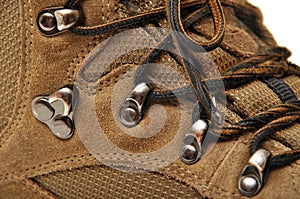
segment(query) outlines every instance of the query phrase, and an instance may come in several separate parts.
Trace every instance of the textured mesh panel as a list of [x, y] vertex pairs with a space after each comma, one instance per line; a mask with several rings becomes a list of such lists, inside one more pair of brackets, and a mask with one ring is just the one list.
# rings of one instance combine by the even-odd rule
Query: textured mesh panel
[[280, 131], [276, 133], [273, 137], [280, 142], [293, 149], [299, 149], [300, 147], [300, 125], [299, 123], [295, 123], [294, 125], [286, 129]]
[[18, 1], [12, 0], [0, 0], [0, 13], [1, 17], [0, 22], [1, 29], [0, 40], [1, 49], [0, 60], [0, 79], [1, 83], [0, 88], [0, 132], [4, 129], [12, 115], [14, 105], [17, 91], [19, 71], [21, 63], [21, 34], [20, 36], [21, 24], [19, 6]]
[[293, 91], [299, 100], [300, 98], [300, 77], [298, 77], [294, 75], [290, 76], [289, 76], [283, 79], [289, 86]]
[[220, 72], [221, 73], [225, 72], [226, 70], [227, 69], [237, 64], [238, 63], [238, 59], [234, 57], [234, 56], [223, 50], [221, 50], [223, 49], [219, 47], [214, 50], [209, 52], [208, 53], [212, 60], [214, 61]]
[[235, 89], [232, 89], [228, 91], [229, 96], [231, 97], [236, 110], [235, 111], [246, 117], [250, 117], [260, 112], [265, 111], [276, 105], [281, 104], [281, 102], [277, 95], [263, 83], [259, 81], [255, 81], [248, 84]]
[[175, 59], [171, 57], [169, 53], [165, 52], [162, 52], [154, 62], [155, 64], [150, 65], [144, 72], [143, 76], [144, 76], [151, 81], [163, 85], [160, 87], [159, 85], [156, 89], [160, 91], [167, 91], [171, 89], [176, 89], [188, 86], [189, 81], [184, 71], [183, 67], [178, 64], [175, 60]]
[[41, 185], [58, 196], [64, 198], [124, 198], [126, 195], [126, 198], [202, 198], [198, 192], [184, 184], [180, 183], [177, 181], [160, 175], [155, 173], [137, 173], [123, 172], [103, 166], [94, 166], [90, 167], [86, 167], [81, 169], [76, 169], [69, 171], [58, 172], [41, 176], [35, 178]]
[[[265, 111], [273, 107], [282, 103], [276, 94], [263, 83], [259, 81], [255, 81], [239, 88], [229, 90], [228, 93], [233, 100], [233, 104], [234, 104], [236, 108], [234, 108], [236, 112], [247, 117], [253, 116], [259, 112]], [[295, 124], [290, 127], [280, 131], [278, 133], [274, 134], [273, 138], [278, 141], [287, 146], [294, 149], [298, 149], [300, 146], [300, 124]], [[298, 97], [299, 99], [300, 93], [300, 78], [296, 76], [289, 76], [284, 78], [284, 80]]]

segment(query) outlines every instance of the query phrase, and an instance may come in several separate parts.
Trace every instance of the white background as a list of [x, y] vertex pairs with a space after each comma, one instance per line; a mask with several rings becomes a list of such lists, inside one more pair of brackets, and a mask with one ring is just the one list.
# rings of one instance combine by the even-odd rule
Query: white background
[[277, 42], [279, 46], [285, 46], [292, 51], [292, 56], [289, 60], [296, 64], [300, 65], [300, 1], [298, 0], [247, 0], [252, 4], [259, 7], [263, 13], [264, 19], [264, 23], [273, 35]]

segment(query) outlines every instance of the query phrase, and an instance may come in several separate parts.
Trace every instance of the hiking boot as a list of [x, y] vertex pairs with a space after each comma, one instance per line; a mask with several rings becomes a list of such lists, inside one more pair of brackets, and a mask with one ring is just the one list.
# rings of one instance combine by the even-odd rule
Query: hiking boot
[[286, 48], [278, 47], [272, 36], [262, 23], [262, 16], [259, 10], [246, 1], [228, 0], [186, 1], [158, 0], [144, 1], [128, 0], [46, 1], [1, 1], [1, 29], [1, 74], [0, 172], [0, 198], [205, 198], [299, 198], [300, 168], [300, 72], [299, 67], [287, 61], [290, 53]]

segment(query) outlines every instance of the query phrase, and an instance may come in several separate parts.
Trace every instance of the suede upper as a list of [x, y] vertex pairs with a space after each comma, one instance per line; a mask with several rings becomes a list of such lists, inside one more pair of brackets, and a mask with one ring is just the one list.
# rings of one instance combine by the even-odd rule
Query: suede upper
[[[97, 36], [78, 36], [68, 31], [53, 37], [45, 37], [39, 31], [36, 24], [36, 17], [41, 10], [50, 6], [63, 6], [65, 2], [61, 0], [49, 1], [50, 0], [27, 1], [19, 1], [19, 16], [18, 31], [21, 39], [20, 52], [16, 48], [16, 53], [21, 53], [19, 64], [15, 66], [13, 80], [17, 83], [10, 106], [12, 113], [5, 113], [7, 119], [0, 126], [0, 191], [0, 198], [42, 198], [71, 197], [61, 194], [56, 186], [47, 182], [68, 174], [79, 172], [87, 173], [93, 178], [91, 171], [102, 172], [113, 172], [101, 162], [96, 159], [84, 145], [76, 129], [72, 138], [65, 140], [61, 140], [54, 136], [49, 129], [32, 115], [31, 102], [36, 96], [49, 95], [65, 85], [74, 82], [86, 58], [97, 45], [119, 31]], [[134, 138], [124, 133], [115, 120], [118, 114], [118, 109], [111, 109], [116, 105], [122, 103], [128, 93], [132, 90], [133, 82], [129, 77], [133, 77], [132, 69], [138, 67], [146, 58], [150, 51], [145, 50], [131, 53], [117, 60], [109, 67], [107, 73], [99, 80], [95, 93], [95, 103], [97, 119], [109, 139], [121, 149], [137, 153], [143, 153], [159, 149], [168, 143], [178, 128], [182, 114], [186, 114], [186, 121], [181, 128], [187, 128], [191, 127], [190, 112], [181, 113], [176, 103], [160, 103], [166, 112], [158, 110], [153, 114], [145, 114], [145, 119], [138, 125], [145, 126], [153, 121], [158, 121], [166, 116], [166, 122], [158, 134], [148, 139], [142, 139]], [[155, 183], [160, 180], [178, 186], [178, 190], [188, 189], [192, 197], [223, 198], [243, 198], [237, 188], [237, 183], [240, 173], [250, 157], [249, 150], [249, 144], [253, 135], [249, 133], [230, 141], [218, 142], [207, 155], [195, 164], [191, 165], [184, 164], [179, 159], [169, 165], [149, 174]], [[221, 73], [243, 60], [277, 45], [271, 35], [262, 24], [262, 16], [258, 9], [244, 1], [227, 0], [222, 1], [227, 23], [224, 40], [217, 49], [208, 53]], [[237, 88], [226, 90], [226, 94], [231, 96], [231, 103], [227, 106], [225, 125], [234, 124], [246, 117], [250, 117], [261, 111], [265, 111], [281, 103], [277, 95], [261, 81], [257, 80]], [[133, 10], [121, 1], [103, 0], [99, 1], [91, 0], [82, 2], [88, 25], [94, 25], [101, 21], [105, 23], [163, 6], [165, 2], [160, 0], [140, 2], [134, 1], [127, 1], [138, 8]], [[290, 165], [271, 171], [261, 192], [252, 198], [299, 198], [300, 168], [299, 160]], [[300, 147], [299, 124], [294, 124], [263, 144], [274, 154]], [[209, 37], [213, 29], [212, 20], [208, 16], [195, 23], [189, 31], [199, 37]], [[287, 76], [282, 79], [290, 86], [300, 100], [300, 78], [296, 76]], [[159, 57], [156, 61], [169, 63], [174, 69], [179, 68], [178, 64], [168, 53]], [[88, 111], [75, 112], [81, 116], [74, 116], [81, 119], [82, 124], [90, 124]], [[119, 162], [123, 160], [124, 156], [106, 150], [107, 158]], [[163, 18], [159, 23], [163, 28], [167, 27], [167, 22]], [[141, 183], [147, 180], [147, 176], [134, 179]], [[130, 168], [130, 164], [125, 160], [122, 166]], [[123, 93], [116, 93], [116, 84], [121, 89]], [[111, 198], [116, 197], [112, 192], [106, 196]], [[153, 160], [153, 164], [160, 164], [161, 160]], [[13, 54], [14, 50], [10, 48], [8, 53]], [[152, 197], [160, 197], [156, 192]], [[83, 126], [89, 130], [91, 126]], [[149, 162], [145, 156], [145, 164]], [[93, 196], [84, 195], [89, 199]], [[144, 24], [149, 27], [154, 24]], [[6, 64], [0, 66], [6, 69]], [[109, 183], [102, 184], [109, 187]], [[73, 188], [77, 192], [79, 187]], [[79, 109], [84, 111], [84, 106]], [[143, 161], [143, 157], [138, 160]]]

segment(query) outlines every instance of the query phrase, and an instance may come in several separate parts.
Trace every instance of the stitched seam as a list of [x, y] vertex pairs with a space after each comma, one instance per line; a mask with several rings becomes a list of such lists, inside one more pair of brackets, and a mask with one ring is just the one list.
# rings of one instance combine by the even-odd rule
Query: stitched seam
[[[105, 80], [99, 82], [99, 85], [101, 85], [97, 87], [97, 91], [101, 92], [105, 90], [104, 89], [109, 87], [109, 86], [118, 82], [119, 80], [124, 78], [124, 76], [127, 72], [127, 70], [133, 69], [131, 68], [135, 66], [136, 65], [131, 65], [125, 64], [127, 65], [123, 65], [124, 68], [122, 70], [119, 74], [114, 74], [114, 75], [110, 77], [105, 79]], [[117, 69], [120, 69], [122, 66], [121, 66]]]
[[[19, 81], [19, 88], [23, 88], [18, 90], [18, 92], [17, 96], [21, 96], [25, 97], [22, 99], [20, 98], [16, 103], [14, 107], [14, 112], [7, 127], [4, 129], [3, 133], [0, 138], [0, 149], [5, 145], [12, 136], [14, 131], [9, 131], [14, 127], [18, 127], [18, 126], [21, 122], [23, 119], [22, 115], [23, 116], [25, 112], [26, 105], [28, 100], [28, 96], [30, 84], [30, 80], [29, 80], [31, 76], [30, 70], [31, 64], [31, 57], [30, 57], [32, 50], [32, 38], [33, 20], [33, 16], [31, 6], [31, 2], [32, 1], [28, 0], [28, 6], [24, 0], [23, 8], [22, 17], [27, 18], [27, 15], [29, 15], [30, 20], [25, 20], [25, 24], [26, 29], [25, 34], [27, 35], [24, 40], [25, 44], [25, 53], [24, 64], [22, 67], [20, 74]], [[20, 80], [21, 80], [24, 75], [25, 82], [21, 81]], [[26, 10], [25, 12], [27, 6], [29, 8], [27, 13]], [[18, 104], [17, 106], [18, 102], [20, 102], [19, 105]], [[25, 69], [28, 67], [28, 70]]]
[[[20, 173], [28, 172], [30, 170], [35, 170], [35, 173], [36, 172], [43, 169], [49, 168], [54, 166], [58, 166], [62, 164], [65, 164], [69, 162], [73, 162], [72, 158], [80, 158], [76, 161], [81, 161], [94, 159], [94, 157], [90, 154], [88, 155], [83, 155], [79, 156], [73, 155], [75, 156], [70, 156], [56, 160], [50, 161], [43, 164], [38, 165], [38, 166], [25, 169], [15, 172], [4, 174], [4, 176], [7, 175], [6, 180], [16, 179], [19, 178], [15, 176], [15, 174]], [[190, 171], [174, 163], [175, 164], [171, 164], [176, 167], [180, 170], [184, 172], [186, 174], [179, 174], [180, 177], [192, 182], [196, 179], [196, 184], [202, 188], [208, 188], [204, 185], [200, 183], [202, 183], [209, 184], [214, 187], [218, 188], [221, 192], [217, 194], [223, 195], [224, 192], [226, 192], [232, 196], [239, 196], [239, 195], [228, 191], [210, 183], [208, 183], [208, 181], [203, 180], [199, 177]], [[146, 159], [155, 160], [159, 160], [151, 157], [145, 157], [140, 155], [136, 155], [126, 154], [126, 155], [134, 157], [142, 157]], [[163, 169], [169, 172], [170, 173], [172, 173], [176, 176], [178, 176], [178, 173], [175, 171], [168, 168]], [[121, 155], [123, 154], [115, 153], [107, 153], [106, 155]], [[116, 160], [120, 160], [123, 158], [113, 158]], [[188, 177], [193, 175], [194, 179], [190, 177]], [[158, 161], [164, 162], [164, 160], [160, 160]], [[48, 166], [44, 168], [43, 168], [46, 164]], [[49, 173], [54, 172], [53, 170]], [[52, 163], [56, 163], [57, 164], [52, 164]], [[21, 177], [25, 177], [27, 176], [23, 176]], [[110, 159], [112, 159], [111, 156]], [[147, 163], [149, 163], [148, 160]]]
[[[136, 65], [127, 64], [123, 64], [125, 65], [120, 66], [117, 68], [112, 70], [112, 72], [104, 76], [99, 80], [92, 85], [85, 84], [87, 83], [85, 82], [80, 82], [80, 84], [81, 88], [85, 87], [85, 88], [88, 93], [86, 94], [89, 96], [95, 95], [97, 91], [100, 92], [102, 92], [104, 88], [106, 88], [110, 86], [111, 84], [115, 84], [119, 79], [123, 78], [123, 74], [124, 76], [127, 72], [127, 70], [129, 70]], [[116, 74], [114, 74], [114, 70], [119, 70], [121, 71]], [[111, 75], [112, 74], [114, 75]]]
[[82, 51], [72, 60], [67, 69], [68, 82], [71, 83], [73, 83], [74, 79], [76, 74], [75, 74], [78, 69], [78, 67], [80, 67], [87, 54], [89, 54], [92, 50], [99, 42], [97, 40], [99, 36], [95, 36], [92, 41], [90, 41]]
[[230, 156], [237, 145], [242, 144], [240, 141], [236, 141], [233, 145], [232, 143], [232, 147], [230, 147], [230, 149], [226, 154], [222, 161], [220, 163], [216, 168], [217, 168], [214, 172], [210, 178], [209, 183], [210, 185], [211, 183], [211, 182], [217, 173], [221, 168], [224, 163], [226, 163], [226, 159], [227, 161], [229, 156]]
[[[226, 190], [215, 185], [211, 183], [208, 183], [208, 181], [202, 179], [198, 176], [190, 171], [174, 163], [174, 164], [170, 165], [172, 166], [172, 165], [176, 167], [184, 173], [179, 175], [187, 184], [191, 184], [188, 182], [195, 182], [195, 184], [199, 186], [200, 188], [204, 189], [208, 189], [210, 188], [204, 185], [203, 186], [203, 182], [206, 184], [210, 185], [218, 189], [218, 195], [223, 196], [227, 196], [229, 195], [224, 195], [224, 192], [230, 195], [231, 196], [241, 197], [240, 195]], [[169, 169], [171, 168], [167, 168], [164, 170], [170, 171], [168, 172], [175, 174], [173, 175], [178, 176], [178, 174], [176, 171]], [[186, 176], [189, 175], [193, 176], [193, 178]], [[209, 191], [214, 191], [214, 195], [216, 190], [211, 190]], [[203, 195], [205, 195], [205, 193], [200, 193]], [[187, 175], [185, 175], [186, 173]], [[180, 181], [182, 181], [181, 179]], [[196, 182], [195, 181], [196, 179]]]
[[[294, 163], [296, 164], [290, 167], [293, 169], [291, 173], [292, 179], [293, 188], [296, 193], [300, 194], [300, 192], [298, 188], [297, 184], [299, 184], [299, 182], [296, 182], [296, 177], [295, 177], [297, 174], [297, 173], [293, 171], [297, 170], [297, 166], [299, 170], [300, 168], [300, 167], [297, 162]], [[298, 174], [299, 175], [299, 172]]]
[[[70, 156], [56, 160], [46, 162], [46, 163], [38, 165], [39, 166], [24, 169], [17, 172], [15, 172], [7, 173], [1, 176], [7, 176], [1, 179], [5, 179], [8, 181], [14, 181], [20, 178], [20, 177], [23, 178], [27, 175], [18, 177], [14, 174], [27, 172], [30, 170], [35, 170], [35, 172], [39, 171], [43, 169], [46, 169], [47, 167], [43, 168], [46, 164], [49, 168], [54, 166], [58, 166], [62, 164], [67, 164], [69, 160], [71, 162], [75, 161], [71, 158], [80, 158], [76, 161], [81, 161], [94, 159], [94, 157], [90, 154], [88, 155], [75, 156]], [[202, 184], [203, 183], [208, 184], [216, 188], [220, 191], [222, 191], [217, 194], [224, 196], [224, 192], [231, 195], [232, 196], [241, 196], [237, 194], [230, 192], [211, 183], [208, 183], [208, 181], [203, 180], [195, 174], [188, 170], [174, 163], [170, 166], [174, 166], [185, 173], [186, 174], [179, 174], [179, 176], [186, 180], [193, 182], [196, 178], [196, 183], [194, 183], [202, 188], [209, 188]], [[142, 157], [146, 159], [159, 160], [154, 158], [137, 155], [126, 154], [126, 155], [134, 157]], [[178, 176], [177, 172], [168, 168], [163, 169], [169, 172], [169, 173], [173, 173], [176, 176]], [[123, 155], [120, 153], [108, 153], [105, 155]], [[115, 160], [119, 160], [122, 158], [115, 158]], [[193, 176], [194, 178], [194, 179], [188, 176], [187, 175]], [[164, 162], [164, 159], [159, 161]], [[57, 163], [52, 165], [51, 166], [52, 163]], [[56, 171], [52, 171], [50, 172], [54, 172]], [[211, 191], [215, 191], [217, 190], [213, 190]], [[84, 165], [87, 166], [89, 165]]]
[[[53, 160], [49, 161], [45, 163], [39, 164], [39, 165], [23, 169], [18, 170], [20, 171], [8, 172], [6, 170], [6, 173], [0, 174], [0, 179], [2, 179], [4, 181], [9, 181], [13, 179], [28, 177], [28, 175], [30, 175], [29, 171], [32, 170], [34, 170], [34, 172], [38, 172], [54, 166], [59, 166], [63, 164], [65, 164], [69, 162], [73, 162], [78, 158], [80, 158], [76, 160], [80, 162], [80, 161], [85, 160], [87, 161], [93, 159], [91, 154], [87, 155], [85, 155], [77, 156], [78, 155], [69, 156]], [[23, 172], [23, 176], [22, 174]]]
[[[32, 180], [28, 179], [23, 179], [19, 181], [16, 181], [16, 182], [21, 184], [25, 186], [35, 193], [42, 197], [42, 198], [49, 199], [55, 199], [55, 196], [50, 192], [47, 190], [38, 185], [37, 183]], [[39, 190], [40, 189], [42, 190]]]
[[[34, 170], [34, 172], [38, 172], [51, 167], [55, 166], [59, 166], [70, 162], [79, 161], [79, 162], [85, 160], [85, 161], [92, 160], [97, 160], [93, 157], [94, 156], [90, 154], [88, 155], [83, 155], [79, 156], [75, 155], [73, 156], [69, 156], [62, 158], [46, 162], [47, 163], [39, 164], [39, 165], [23, 169], [13, 172], [9, 172], [2, 174], [0, 174], [0, 179], [4, 179], [7, 180], [16, 178], [15, 176], [22, 173], [28, 173], [26, 174], [18, 176], [20, 177], [33, 177], [31, 173], [30, 172], [29, 174], [30, 170]], [[134, 157], [133, 159], [128, 159], [126, 160], [137, 161], [134, 158], [136, 157], [143, 157], [144, 159], [158, 161], [159, 161], [163, 163], [166, 161], [155, 158], [149, 157], [142, 155], [123, 154], [121, 153], [106, 153], [105, 155], [106, 155], [110, 157], [106, 159], [113, 160], [122, 160], [125, 158], [113, 158], [110, 156], [122, 155], [126, 155], [132, 157]], [[154, 163], [153, 163], [153, 165], [159, 165]], [[142, 163], [145, 161], [141, 161]]]

